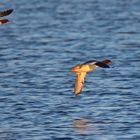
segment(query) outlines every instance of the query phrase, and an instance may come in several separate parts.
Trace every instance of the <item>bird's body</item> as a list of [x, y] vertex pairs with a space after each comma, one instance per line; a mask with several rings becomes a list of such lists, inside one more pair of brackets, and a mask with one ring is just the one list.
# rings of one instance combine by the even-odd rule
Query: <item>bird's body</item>
[[81, 65], [80, 64], [76, 65], [76, 66], [72, 68], [72, 72], [78, 73], [79, 72], [89, 72], [93, 70], [96, 66], [96, 65], [83, 64]]
[[90, 60], [92, 61], [88, 61], [82, 64], [79, 64], [73, 67], [71, 71], [75, 73], [76, 75], [75, 86], [74, 91], [75, 95], [79, 95], [83, 88], [85, 79], [86, 77], [87, 72], [91, 72], [92, 71], [97, 67], [109, 68], [110, 67], [106, 64], [108, 64], [112, 62], [109, 60], [100, 61]]
[[[0, 12], [0, 17], [2, 17], [7, 16], [13, 12], [13, 9], [10, 9]], [[10, 20], [6, 19], [0, 19], [0, 24], [4, 24], [10, 22]]]

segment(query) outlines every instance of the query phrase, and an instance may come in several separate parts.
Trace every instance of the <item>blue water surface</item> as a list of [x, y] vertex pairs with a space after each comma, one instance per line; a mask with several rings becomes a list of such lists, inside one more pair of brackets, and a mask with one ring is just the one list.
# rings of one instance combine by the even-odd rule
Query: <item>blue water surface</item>
[[[2, 0], [0, 4], [1, 11], [7, 8], [14, 8], [14, 12], [6, 18], [12, 20], [12, 23], [6, 24], [0, 26], [0, 140], [139, 140], [140, 138], [140, 56], [140, 0], [39, 0], [24, 0], [6, 1]], [[113, 63], [110, 69], [97, 68], [94, 72], [87, 75], [85, 86], [82, 92], [79, 96], [75, 97], [73, 92], [75, 76], [70, 70], [75, 65], [93, 59], [102, 60], [107, 59], [111, 59]]]

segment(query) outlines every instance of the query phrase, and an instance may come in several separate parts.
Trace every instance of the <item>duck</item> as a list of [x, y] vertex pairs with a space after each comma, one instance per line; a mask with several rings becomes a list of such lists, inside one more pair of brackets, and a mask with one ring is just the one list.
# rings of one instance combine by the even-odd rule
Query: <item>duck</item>
[[[5, 10], [1, 12], [0, 13], [0, 17], [3, 17], [8, 15], [12, 13], [13, 11], [13, 9], [9, 9]], [[10, 23], [9, 22], [11, 21], [7, 19], [0, 19], [0, 24]]]
[[99, 67], [103, 68], [107, 68], [111, 67], [108, 65], [112, 63], [112, 61], [108, 59], [106, 59], [102, 61], [92, 60], [90, 60], [82, 64], [78, 64], [73, 67], [72, 67], [71, 71], [76, 74], [75, 85], [74, 89], [74, 93], [76, 96], [80, 94], [84, 86], [84, 83], [87, 73], [92, 71], [96, 68]]

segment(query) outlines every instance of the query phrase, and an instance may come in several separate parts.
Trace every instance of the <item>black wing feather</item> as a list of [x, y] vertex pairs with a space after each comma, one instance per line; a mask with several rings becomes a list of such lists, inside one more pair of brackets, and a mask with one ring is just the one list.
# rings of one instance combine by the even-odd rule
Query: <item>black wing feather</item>
[[6, 16], [12, 13], [13, 11], [13, 9], [10, 9], [0, 12], [0, 17]]
[[93, 64], [99, 61], [94, 60], [90, 60], [82, 64]]

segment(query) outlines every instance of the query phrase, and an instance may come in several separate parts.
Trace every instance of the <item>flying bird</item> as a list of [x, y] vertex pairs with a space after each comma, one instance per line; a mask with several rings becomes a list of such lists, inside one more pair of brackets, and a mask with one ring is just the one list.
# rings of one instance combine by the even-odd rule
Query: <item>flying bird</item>
[[[0, 12], [0, 17], [2, 17], [7, 16], [13, 12], [13, 9], [10, 9]], [[10, 20], [6, 19], [0, 19], [0, 24], [4, 24], [10, 22]]]
[[105, 59], [107, 60], [101, 61], [91, 60], [86, 62], [82, 64], [78, 64], [71, 69], [71, 71], [75, 73], [76, 74], [76, 78], [75, 83], [74, 92], [76, 96], [79, 95], [83, 88], [85, 79], [86, 77], [87, 72], [89, 72], [93, 71], [96, 67], [109, 68], [109, 65], [108, 64], [112, 63], [111, 60]]

